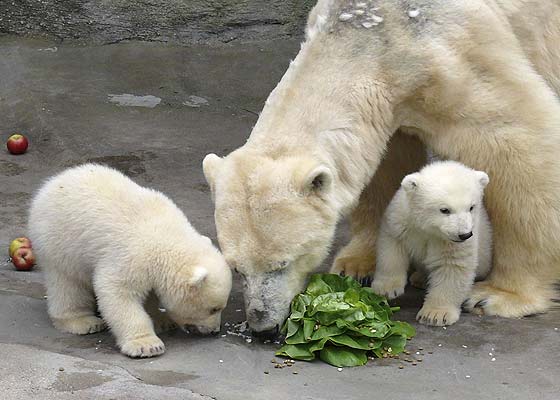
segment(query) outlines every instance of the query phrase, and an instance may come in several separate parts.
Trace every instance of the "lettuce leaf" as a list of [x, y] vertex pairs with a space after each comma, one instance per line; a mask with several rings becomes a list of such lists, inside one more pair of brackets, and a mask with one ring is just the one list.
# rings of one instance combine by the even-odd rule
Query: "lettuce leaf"
[[282, 328], [282, 333], [286, 335], [285, 344], [277, 351], [276, 355], [307, 361], [315, 360], [317, 351], [321, 360], [337, 367], [343, 367], [364, 365], [367, 361], [368, 354], [381, 358], [384, 354], [395, 355], [404, 351], [407, 341], [415, 335], [415, 328], [405, 322], [392, 321], [391, 317], [399, 308], [389, 306], [385, 298], [376, 294], [369, 288], [364, 288], [356, 281], [350, 277], [342, 277], [332, 274], [316, 274], [311, 277], [305, 292], [296, 296], [291, 303], [291, 313]]

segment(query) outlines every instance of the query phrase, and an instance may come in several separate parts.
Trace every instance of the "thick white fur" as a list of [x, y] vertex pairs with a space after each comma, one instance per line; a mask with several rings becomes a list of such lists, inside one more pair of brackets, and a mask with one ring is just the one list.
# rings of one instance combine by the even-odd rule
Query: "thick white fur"
[[[383, 21], [370, 28], [361, 26], [363, 15], [347, 23], [338, 17], [358, 7], [350, 0], [320, 0], [310, 16], [307, 40], [277, 87], [270, 95], [247, 143], [226, 157], [209, 156], [203, 165], [214, 194], [218, 235], [223, 254], [247, 279], [246, 303], [251, 325], [258, 330], [272, 328], [282, 323], [293, 295], [303, 287], [306, 277], [322, 262], [333, 240], [334, 229], [341, 216], [351, 214], [353, 238], [336, 259], [332, 270], [361, 278], [373, 274], [376, 258], [374, 248], [381, 216], [405, 175], [419, 169], [425, 160], [425, 146], [444, 159], [452, 159], [493, 176], [484, 198], [494, 227], [494, 263], [487, 281], [476, 283], [466, 306], [470, 310], [477, 304], [488, 314], [516, 317], [548, 310], [554, 293], [554, 284], [560, 276], [560, 104], [560, 4], [555, 0], [481, 0], [459, 1], [435, 0], [374, 0], [365, 2]], [[319, 191], [305, 189], [310, 172], [319, 167], [329, 172], [330, 184]], [[409, 17], [410, 6], [420, 11], [416, 17]]]
[[[383, 216], [377, 242], [377, 265], [372, 286], [374, 291], [391, 299], [404, 293], [409, 267], [411, 263], [417, 268], [413, 278], [418, 284], [426, 274], [428, 279], [428, 290], [424, 304], [416, 317], [420, 322], [430, 325], [451, 325], [459, 319], [461, 304], [466, 300], [475, 278], [485, 278], [490, 269], [492, 249], [491, 225], [483, 203], [483, 192], [489, 180], [485, 173], [473, 170], [453, 161], [431, 163], [418, 173], [406, 176]], [[463, 242], [458, 235], [472, 233], [472, 237]]]
[[[220, 330], [221, 310], [225, 307], [231, 288], [231, 273], [222, 256], [209, 239], [197, 233], [184, 215], [169, 198], [157, 191], [141, 187], [116, 170], [95, 164], [86, 164], [65, 171], [47, 181], [33, 199], [29, 219], [29, 231], [39, 265], [45, 270], [49, 314], [55, 326], [60, 330], [76, 334], [87, 334], [102, 330], [107, 322], [122, 352], [133, 357], [150, 357], [164, 352], [164, 343], [155, 335], [154, 324], [162, 328], [174, 322], [180, 326], [195, 325], [203, 334]], [[102, 319], [96, 317], [96, 298]], [[159, 304], [167, 310], [165, 314], [158, 310]]]

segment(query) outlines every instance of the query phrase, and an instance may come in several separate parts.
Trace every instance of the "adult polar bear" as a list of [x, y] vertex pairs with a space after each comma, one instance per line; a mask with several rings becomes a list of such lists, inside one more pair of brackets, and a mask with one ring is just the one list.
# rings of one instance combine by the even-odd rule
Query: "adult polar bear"
[[255, 331], [273, 330], [286, 318], [291, 298], [305, 285], [305, 277], [322, 262], [332, 242], [335, 226], [341, 216], [352, 212], [353, 239], [338, 255], [332, 270], [360, 277], [371, 274], [375, 265], [374, 244], [379, 218], [405, 174], [421, 167], [425, 144], [438, 154], [487, 172], [491, 178], [486, 202], [495, 230], [495, 251], [493, 271], [487, 280], [476, 285], [466, 307], [505, 317], [517, 317], [548, 310], [554, 294], [553, 284], [560, 276], [560, 106], [557, 95], [560, 91], [560, 2], [556, 0], [478, 0], [460, 1], [438, 0], [388, 0], [356, 1], [320, 0], [309, 16], [305, 43], [276, 89], [271, 94], [247, 143], [226, 157], [207, 155], [202, 166], [213, 191], [218, 238], [227, 261], [243, 275], [245, 282], [245, 299], [248, 321]]

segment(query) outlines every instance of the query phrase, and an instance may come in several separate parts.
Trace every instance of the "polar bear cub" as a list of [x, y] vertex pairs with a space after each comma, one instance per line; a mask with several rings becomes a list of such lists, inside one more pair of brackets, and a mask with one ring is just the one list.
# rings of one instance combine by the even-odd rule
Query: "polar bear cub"
[[413, 283], [423, 282], [426, 273], [428, 287], [424, 304], [417, 316], [417, 320], [424, 324], [440, 326], [454, 324], [459, 318], [462, 304], [469, 294], [475, 277], [484, 278], [491, 268], [492, 236], [490, 221], [483, 205], [483, 193], [489, 179], [486, 173], [473, 170], [459, 163], [451, 161], [439, 161], [426, 166], [419, 172], [406, 176], [383, 216], [377, 241], [377, 264], [372, 287], [375, 292], [391, 299], [403, 294], [407, 279], [407, 272], [411, 263], [418, 269], [410, 278]]
[[[62, 331], [78, 334], [93, 333], [104, 329], [106, 324], [110, 327], [122, 352], [130, 357], [151, 357], [165, 352], [164, 343], [156, 336], [154, 327], [165, 327], [175, 323], [180, 327], [195, 326], [202, 334], [220, 331], [221, 311], [225, 308], [232, 284], [231, 272], [220, 252], [214, 247], [209, 239], [197, 233], [183, 213], [169, 198], [157, 191], [141, 187], [116, 170], [96, 164], [86, 164], [65, 171], [47, 181], [33, 199], [29, 219], [29, 230], [39, 264], [45, 271], [49, 314], [55, 326]], [[102, 319], [96, 316], [96, 298]]]

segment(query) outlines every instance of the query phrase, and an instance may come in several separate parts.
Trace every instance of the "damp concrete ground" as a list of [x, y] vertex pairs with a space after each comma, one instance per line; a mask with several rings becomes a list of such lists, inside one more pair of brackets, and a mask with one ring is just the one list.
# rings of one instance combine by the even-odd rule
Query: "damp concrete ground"
[[[31, 272], [16, 272], [6, 260], [9, 240], [25, 234], [26, 212], [32, 194], [42, 180], [68, 166], [90, 161], [102, 162], [122, 170], [139, 183], [164, 191], [185, 211], [197, 229], [215, 239], [213, 208], [200, 165], [206, 152], [227, 153], [245, 142], [268, 93], [275, 85], [300, 45], [295, 41], [274, 41], [216, 47], [175, 47], [163, 44], [130, 42], [94, 47], [73, 46], [6, 36], [0, 39], [0, 134], [3, 142], [11, 132], [21, 131], [30, 137], [31, 147], [26, 155], [12, 156], [0, 149], [0, 399], [245, 399], [532, 399], [551, 400], [560, 398], [560, 311], [518, 320], [463, 315], [459, 323], [446, 329], [419, 326], [412, 320], [422, 301], [422, 292], [410, 289], [397, 304], [403, 307], [398, 318], [414, 323], [419, 332], [409, 345], [417, 365], [397, 360], [375, 360], [364, 367], [339, 370], [319, 362], [297, 363], [291, 368], [274, 369], [271, 361], [276, 346], [228, 334], [226, 326], [219, 337], [204, 338], [173, 331], [162, 336], [168, 351], [158, 359], [132, 360], [119, 353], [109, 332], [79, 337], [55, 331], [47, 317], [41, 266]], [[244, 320], [239, 282], [237, 281], [223, 322], [233, 324]], [[347, 229], [342, 224], [334, 250], [347, 241]]]

